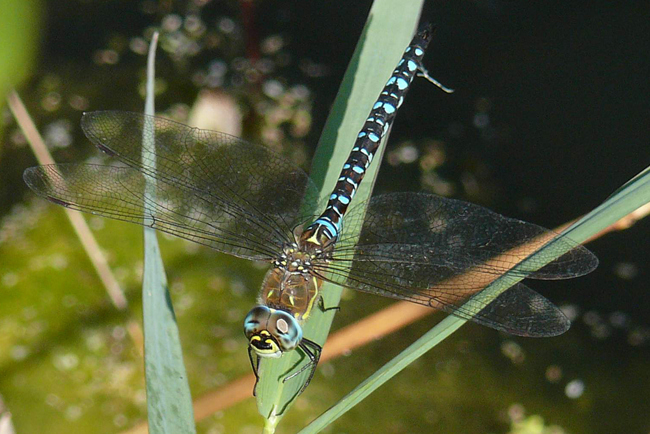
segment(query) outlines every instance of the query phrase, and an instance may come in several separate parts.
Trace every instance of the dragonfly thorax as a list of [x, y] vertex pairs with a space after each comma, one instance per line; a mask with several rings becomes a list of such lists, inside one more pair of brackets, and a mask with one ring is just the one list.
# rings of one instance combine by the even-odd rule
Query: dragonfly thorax
[[267, 306], [271, 308], [284, 311], [292, 315], [300, 322], [307, 318], [313, 306], [313, 304], [318, 294], [319, 280], [309, 272], [309, 268], [305, 268], [305, 263], [298, 260], [299, 265], [295, 265], [294, 261], [290, 263], [289, 268], [282, 267], [274, 267], [268, 271], [263, 283], [259, 298], [259, 304]]
[[315, 249], [311, 246], [300, 246], [295, 241], [284, 245], [282, 252], [274, 261], [273, 263], [275, 267], [292, 274], [308, 274], [314, 260], [317, 260], [322, 251], [321, 249]]

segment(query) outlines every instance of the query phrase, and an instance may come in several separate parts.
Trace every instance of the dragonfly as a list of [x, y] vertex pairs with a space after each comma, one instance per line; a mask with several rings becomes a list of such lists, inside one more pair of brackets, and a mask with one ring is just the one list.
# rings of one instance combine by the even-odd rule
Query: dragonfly
[[[323, 211], [314, 216], [303, 203], [317, 203], [318, 189], [301, 168], [272, 150], [222, 133], [194, 128], [167, 119], [120, 111], [85, 112], [80, 123], [84, 133], [99, 149], [124, 164], [117, 166], [82, 164], [59, 164], [31, 167], [24, 172], [24, 180], [35, 193], [58, 205], [105, 217], [140, 224], [243, 259], [270, 262], [257, 303], [243, 320], [250, 362], [257, 379], [260, 359], [279, 357], [298, 348], [309, 358], [307, 363], [283, 381], [311, 368], [311, 372], [299, 393], [303, 392], [313, 377], [323, 348], [303, 335], [302, 326], [322, 300], [320, 292], [321, 282], [331, 282], [354, 290], [425, 305], [503, 332], [525, 336], [555, 336], [569, 329], [569, 321], [554, 304], [519, 281], [493, 300], [483, 289], [508, 271], [521, 278], [562, 279], [584, 275], [595, 268], [598, 260], [589, 250], [540, 226], [503, 216], [477, 205], [432, 194], [405, 192], [374, 196], [366, 203], [354, 203], [354, 196], [415, 76], [422, 76], [446, 91], [450, 91], [432, 78], [421, 61], [432, 36], [432, 28], [426, 25], [414, 36], [363, 125]], [[551, 240], [567, 253], [554, 260], [538, 256], [523, 263], [531, 251], [521, 247], [544, 243]]]

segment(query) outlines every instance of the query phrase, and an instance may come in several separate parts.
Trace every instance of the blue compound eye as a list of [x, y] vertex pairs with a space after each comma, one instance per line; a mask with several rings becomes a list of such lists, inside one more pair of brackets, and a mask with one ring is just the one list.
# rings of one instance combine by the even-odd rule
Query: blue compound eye
[[252, 335], [259, 334], [263, 330], [267, 330], [267, 324], [271, 316], [271, 311], [268, 307], [259, 305], [261, 306], [256, 306], [249, 312], [244, 321], [244, 331], [246, 336], [250, 339]]
[[285, 311], [276, 311], [272, 313], [268, 323], [268, 330], [274, 338], [275, 337], [282, 351], [289, 351], [295, 349], [300, 343], [302, 339], [302, 330], [296, 319]]

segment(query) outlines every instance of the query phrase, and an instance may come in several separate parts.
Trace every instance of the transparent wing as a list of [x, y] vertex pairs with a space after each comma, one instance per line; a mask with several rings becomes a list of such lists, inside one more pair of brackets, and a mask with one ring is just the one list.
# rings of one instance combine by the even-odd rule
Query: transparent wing
[[[316, 272], [324, 279], [358, 290], [439, 308], [456, 315], [498, 329], [521, 335], [552, 335], [566, 327], [566, 320], [552, 303], [522, 284], [515, 285], [490, 304], [486, 297], [482, 301], [480, 291], [524, 259], [531, 253], [554, 238], [556, 234], [538, 226], [502, 216], [478, 205], [428, 194], [398, 193], [371, 198], [358, 243], [346, 226], [336, 246], [329, 264], [319, 265]], [[515, 274], [540, 279], [564, 279], [586, 274], [597, 266], [597, 258], [585, 248], [564, 238], [552, 241], [555, 246], [570, 251], [535, 272], [531, 270], [544, 264], [544, 258], [539, 258], [528, 267]], [[463, 304], [474, 294], [477, 302], [470, 309]], [[360, 218], [362, 212], [352, 209], [348, 218]], [[510, 309], [504, 302], [517, 301], [518, 310]]]
[[[223, 252], [254, 260], [271, 260], [280, 250], [283, 243], [292, 240], [292, 229], [306, 217], [300, 214], [302, 200], [313, 200], [317, 191], [305, 172], [281, 156], [267, 149], [224, 134], [192, 128], [169, 120], [125, 112], [90, 112], [81, 119], [84, 133], [102, 150], [131, 167], [118, 167], [66, 164], [29, 168], [24, 175], [25, 182], [37, 193], [61, 205], [104, 216], [150, 226], [162, 231], [209, 246]], [[154, 128], [153, 148], [145, 150], [145, 155], [157, 155], [142, 159], [143, 143], [142, 136], [144, 122], [151, 122]], [[143, 208], [145, 176], [155, 180], [155, 191], [148, 205], [148, 213]]]

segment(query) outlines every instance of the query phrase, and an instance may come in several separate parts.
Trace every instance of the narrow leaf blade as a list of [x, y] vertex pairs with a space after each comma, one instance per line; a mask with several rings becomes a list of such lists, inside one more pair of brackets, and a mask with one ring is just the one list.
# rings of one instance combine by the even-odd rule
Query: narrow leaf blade
[[[186, 371], [184, 366], [179, 334], [159, 247], [154, 229], [145, 227], [144, 232], [143, 311], [145, 346], [145, 368], [149, 432], [155, 434], [196, 433], [192, 402]], [[153, 39], [150, 47], [147, 76], [147, 98], [145, 114], [154, 115], [153, 96], [154, 68], [155, 50], [157, 38], [157, 33]], [[143, 140], [153, 140], [154, 136], [153, 125], [144, 125]], [[151, 198], [155, 193], [155, 180], [147, 179], [146, 197]], [[144, 161], [155, 161], [155, 155], [142, 156]], [[152, 149], [151, 145], [143, 146], [143, 152], [147, 149]]]
[[[416, 29], [423, 0], [408, 0], [400, 3], [400, 8], [395, 8], [394, 2], [387, 0], [377, 0], [370, 11], [370, 15], [344, 78], [322, 134], [313, 164], [311, 176], [321, 190], [321, 200], [328, 197], [338, 178], [340, 171], [371, 108]], [[257, 388], [258, 411], [268, 420], [267, 425], [275, 425], [296, 397], [307, 377], [308, 371], [283, 383], [284, 378], [307, 361], [300, 351], [293, 351], [278, 359], [263, 360], [260, 369], [261, 380]], [[322, 345], [325, 341], [334, 316], [334, 310], [323, 312], [315, 307], [311, 316], [304, 326], [304, 336]], [[371, 165], [353, 200], [357, 203], [369, 199], [385, 146], [384, 142], [374, 159], [376, 163]], [[325, 307], [339, 306], [341, 288], [332, 284], [324, 284], [321, 288]]]

